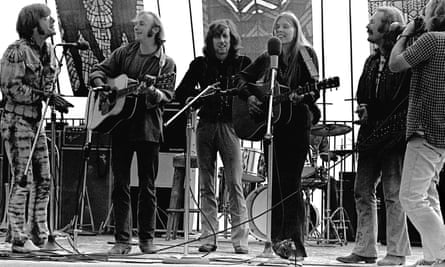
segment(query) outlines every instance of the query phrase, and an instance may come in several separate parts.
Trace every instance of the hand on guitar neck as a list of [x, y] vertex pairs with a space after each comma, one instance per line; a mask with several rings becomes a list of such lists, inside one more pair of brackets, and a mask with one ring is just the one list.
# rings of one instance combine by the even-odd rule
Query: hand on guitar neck
[[156, 89], [154, 85], [156, 78], [155, 76], [149, 75], [148, 74], [144, 76], [144, 79], [140, 84], [137, 91], [136, 90], [136, 94], [140, 93], [144, 93], [147, 95], [149, 102], [153, 104], [158, 103], [159, 103], [162, 98], [163, 94], [160, 90]]

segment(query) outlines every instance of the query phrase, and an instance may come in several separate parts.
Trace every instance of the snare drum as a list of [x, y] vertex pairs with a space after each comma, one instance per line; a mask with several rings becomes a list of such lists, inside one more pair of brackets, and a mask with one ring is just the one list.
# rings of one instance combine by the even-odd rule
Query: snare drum
[[242, 148], [242, 158], [243, 174], [242, 181], [252, 183], [260, 183], [265, 181], [266, 173], [265, 167], [264, 154], [259, 150], [252, 148]]
[[[266, 231], [267, 219], [267, 213], [264, 212], [267, 210], [267, 185], [258, 187], [258, 188], [252, 192], [247, 196], [246, 201], [248, 213], [250, 233], [258, 240], [263, 241], [267, 241]], [[310, 202], [310, 214], [311, 226], [310, 231], [313, 227], [317, 228], [320, 224], [320, 214], [317, 208]], [[256, 218], [254, 218], [260, 214], [263, 214]]]

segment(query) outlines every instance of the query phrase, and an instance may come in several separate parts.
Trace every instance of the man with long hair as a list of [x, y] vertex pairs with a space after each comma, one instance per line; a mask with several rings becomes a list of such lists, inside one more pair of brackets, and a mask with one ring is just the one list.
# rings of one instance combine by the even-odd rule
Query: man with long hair
[[138, 227], [139, 247], [142, 253], [155, 253], [157, 249], [153, 242], [155, 227], [156, 205], [155, 182], [158, 170], [160, 143], [163, 139], [162, 126], [163, 105], [173, 99], [174, 82], [161, 88], [155, 84], [148, 84], [147, 77], [158, 77], [176, 72], [176, 66], [173, 60], [164, 53], [164, 29], [158, 16], [152, 12], [141, 11], [134, 20], [134, 28], [135, 42], [118, 48], [106, 59], [94, 67], [90, 76], [90, 80], [93, 86], [104, 86], [108, 77], [115, 78], [124, 73], [130, 79], [139, 81], [139, 89], [145, 93], [132, 96], [137, 98], [134, 114], [131, 118], [120, 123], [112, 130], [112, 169], [114, 177], [114, 186], [112, 196], [115, 224], [115, 237], [116, 243], [108, 253], [113, 254], [128, 254], [131, 249], [131, 239], [132, 227], [130, 217], [131, 213], [130, 190], [130, 169], [134, 152], [136, 152], [138, 166], [139, 188], [137, 213]]
[[[231, 229], [231, 237], [235, 253], [244, 254], [248, 253], [248, 237], [249, 229], [247, 223], [247, 208], [242, 186], [242, 166], [240, 141], [235, 133], [232, 122], [232, 96], [213, 92], [216, 94], [198, 100], [199, 114], [200, 118], [196, 136], [197, 144], [197, 152], [202, 209], [202, 244], [198, 250], [202, 252], [211, 252], [216, 250], [217, 245], [215, 232], [218, 232], [217, 204], [215, 190], [215, 181], [214, 172], [218, 151], [220, 155], [224, 166], [225, 187], [229, 194], [231, 221], [235, 227]], [[205, 37], [204, 55], [194, 59], [180, 84], [175, 92], [176, 99], [184, 104], [189, 97], [197, 95], [199, 91], [197, 87], [202, 90], [208, 86], [217, 82], [221, 90], [234, 89], [234, 76], [252, 61], [247, 57], [238, 54], [241, 46], [241, 39], [232, 20], [225, 19], [212, 22]]]
[[[303, 258], [307, 256], [304, 244], [304, 217], [305, 211], [301, 188], [301, 175], [309, 149], [310, 141], [310, 130], [312, 125], [316, 123], [319, 118], [310, 110], [316, 110], [315, 102], [320, 93], [317, 90], [303, 94], [291, 93], [288, 101], [282, 104], [282, 108], [290, 109], [292, 116], [289, 120], [279, 121], [273, 127], [273, 145], [274, 151], [268, 151], [268, 147], [265, 143], [265, 159], [268, 153], [273, 153], [272, 188], [272, 205], [276, 207], [272, 210], [271, 235], [274, 250], [281, 257], [294, 260], [296, 264], [301, 265]], [[277, 16], [273, 24], [273, 35], [280, 39], [282, 46], [282, 51], [278, 58], [279, 62], [277, 79], [278, 83], [295, 89], [317, 80], [317, 75], [309, 69], [316, 71], [318, 64], [316, 53], [305, 37], [300, 22], [292, 12], [283, 12]], [[266, 51], [239, 74], [240, 97], [246, 100], [250, 114], [254, 116], [264, 114], [262, 104], [266, 101], [255, 96], [256, 89], [249, 84], [262, 80], [266, 82], [270, 82], [270, 68], [271, 56]], [[296, 246], [293, 250], [292, 242]]]
[[[36, 245], [41, 247], [47, 242], [49, 231], [47, 223], [47, 208], [49, 200], [50, 178], [50, 169], [47, 142], [45, 132], [41, 131], [37, 134], [39, 124], [42, 118], [42, 101], [46, 99], [43, 93], [52, 91], [57, 66], [52, 46], [45, 41], [55, 34], [54, 20], [51, 16], [51, 10], [45, 4], [32, 4], [22, 8], [18, 16], [16, 29], [20, 39], [9, 46], [3, 56], [0, 63], [0, 86], [4, 100], [4, 111], [1, 117], [1, 134], [5, 144], [5, 150], [11, 167], [12, 179], [12, 189], [7, 210], [11, 230], [12, 252], [25, 253], [39, 249]], [[31, 156], [32, 160], [26, 176], [24, 174], [28, 160]], [[37, 138], [35, 149], [31, 151], [33, 141]], [[24, 218], [27, 212], [28, 219]]]
[[413, 224], [421, 235], [424, 257], [418, 265], [426, 263], [436, 267], [445, 265], [445, 226], [441, 213], [437, 185], [439, 181], [439, 174], [445, 161], [445, 90], [445, 0], [430, 0], [424, 10], [424, 21], [427, 32], [421, 35], [412, 45], [408, 46], [406, 41], [416, 32], [416, 25], [414, 21], [408, 24], [395, 45], [391, 53], [389, 65], [390, 69], [395, 72], [400, 72], [408, 69], [412, 69], [412, 77], [409, 92], [409, 99], [406, 134], [407, 144], [404, 161], [400, 194], [400, 200], [403, 208]]
[[387, 253], [385, 257], [377, 262], [377, 265], [404, 265], [405, 257], [411, 254], [407, 229], [406, 217], [399, 200], [399, 194], [405, 146], [404, 136], [407, 105], [407, 94], [410, 78], [410, 74], [406, 72], [397, 74], [392, 73], [388, 67], [389, 56], [397, 35], [394, 31], [401, 31], [397, 28], [390, 28], [392, 23], [404, 24], [402, 13], [394, 7], [379, 7], [371, 17], [367, 26], [368, 38], [369, 42], [376, 45], [377, 49], [366, 60], [356, 93], [358, 105], [357, 113], [360, 119], [360, 126], [357, 145], [358, 151], [358, 158], [357, 173], [354, 186], [355, 201], [357, 216], [356, 243], [351, 254], [347, 256], [337, 258], [338, 261], [346, 263], [374, 263], [377, 257], [377, 235], [378, 231], [377, 218], [376, 190], [378, 183], [382, 183], [386, 213], [386, 231]]

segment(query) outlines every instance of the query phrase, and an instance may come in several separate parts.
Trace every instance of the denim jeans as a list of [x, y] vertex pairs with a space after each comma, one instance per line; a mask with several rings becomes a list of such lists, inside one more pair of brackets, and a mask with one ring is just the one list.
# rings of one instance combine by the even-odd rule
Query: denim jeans
[[445, 160], [445, 149], [436, 147], [428, 143], [424, 138], [415, 136], [410, 139], [406, 149], [400, 194], [400, 200], [402, 205], [413, 224], [419, 232], [421, 236], [425, 259], [445, 259], [445, 227], [440, 209], [440, 205], [436, 185], [439, 179], [439, 174]]
[[[214, 174], [218, 150], [224, 166], [225, 185], [229, 195], [231, 222], [233, 226], [247, 221], [247, 208], [242, 187], [242, 164], [240, 143], [231, 123], [217, 122], [216, 123], [210, 122], [200, 121], [197, 130], [197, 154], [198, 162], [201, 198], [202, 219], [202, 233], [203, 243], [208, 244], [213, 244], [216, 239], [212, 234], [218, 232], [217, 203], [215, 191], [215, 178]], [[231, 238], [234, 247], [239, 246], [247, 249], [249, 231], [248, 224], [246, 223], [231, 229]]]
[[377, 218], [376, 189], [379, 179], [382, 185], [384, 196], [384, 201], [386, 209], [386, 227], [387, 255], [404, 256], [411, 254], [407, 229], [406, 217], [399, 200], [399, 194], [403, 161], [404, 149], [401, 147], [389, 149], [382, 151], [375, 150], [362, 152], [359, 153], [358, 162], [357, 173], [354, 190], [357, 215], [357, 222], [356, 241], [353, 253], [361, 256], [370, 257], [377, 257]]
[[112, 157], [112, 167], [114, 178], [114, 186], [112, 196], [115, 224], [115, 239], [117, 243], [127, 243], [131, 241], [131, 207], [130, 184], [130, 172], [133, 153], [136, 152], [137, 160], [139, 184], [139, 189], [137, 209], [138, 231], [139, 241], [143, 242], [154, 238], [155, 225], [156, 203], [155, 180], [158, 172], [159, 154], [159, 144], [157, 143], [143, 141], [133, 142], [124, 141], [113, 138]]

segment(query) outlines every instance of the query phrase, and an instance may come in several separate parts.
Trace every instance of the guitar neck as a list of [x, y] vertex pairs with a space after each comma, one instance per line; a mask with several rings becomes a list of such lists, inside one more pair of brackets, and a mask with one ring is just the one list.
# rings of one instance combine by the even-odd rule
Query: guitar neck
[[139, 85], [133, 85], [119, 90], [117, 90], [116, 95], [118, 97], [120, 97], [128, 95], [134, 92], [135, 90], [138, 86]]

